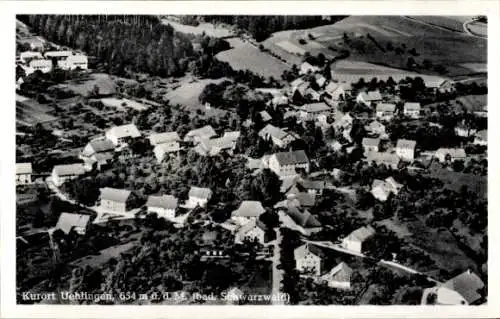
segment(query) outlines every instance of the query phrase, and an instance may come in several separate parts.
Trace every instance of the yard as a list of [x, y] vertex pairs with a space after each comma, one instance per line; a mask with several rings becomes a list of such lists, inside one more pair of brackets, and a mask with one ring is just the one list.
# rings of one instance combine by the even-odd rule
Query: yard
[[221, 52], [216, 55], [217, 59], [229, 63], [234, 70], [245, 70], [247, 69], [255, 73], [265, 77], [273, 77], [278, 80], [286, 69], [287, 70], [291, 67], [267, 53], [260, 50], [252, 44], [245, 40], [238, 38], [232, 38], [227, 40], [232, 48], [228, 50]]

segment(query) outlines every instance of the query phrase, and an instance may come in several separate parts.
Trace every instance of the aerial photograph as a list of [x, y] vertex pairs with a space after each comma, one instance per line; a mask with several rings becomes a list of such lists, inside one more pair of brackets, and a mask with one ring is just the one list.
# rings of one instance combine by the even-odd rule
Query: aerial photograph
[[24, 14], [16, 16], [15, 100], [16, 106], [16, 249], [16, 303], [23, 305], [451, 305], [475, 306], [488, 304], [488, 267], [487, 16], [247, 15], [65, 15]]

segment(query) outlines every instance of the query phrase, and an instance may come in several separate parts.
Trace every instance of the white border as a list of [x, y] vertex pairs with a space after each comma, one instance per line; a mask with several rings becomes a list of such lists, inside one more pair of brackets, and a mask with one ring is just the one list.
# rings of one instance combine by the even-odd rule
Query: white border
[[500, 283], [500, 275], [495, 271], [498, 264], [498, 232], [493, 228], [498, 224], [500, 207], [496, 187], [500, 178], [497, 141], [500, 137], [498, 126], [489, 125], [489, 205], [489, 239], [489, 284], [488, 305], [477, 307], [401, 306], [380, 307], [374, 306], [237, 306], [136, 306], [19, 306], [15, 304], [15, 188], [14, 183], [15, 133], [14, 59], [15, 51], [15, 14], [36, 13], [66, 14], [70, 13], [109, 14], [297, 14], [404, 15], [468, 15], [487, 14], [489, 19], [488, 34], [490, 40], [488, 44], [489, 82], [489, 120], [498, 119], [499, 95], [498, 90], [499, 52], [499, 2], [495, 0], [487, 1], [364, 1], [354, 0], [350, 2], [340, 1], [261, 1], [192, 1], [188, 2], [170, 1], [15, 1], [2, 3], [0, 37], [2, 41], [1, 58], [1, 84], [2, 96], [0, 126], [3, 132], [0, 177], [1, 183], [0, 214], [1, 236], [0, 244], [1, 318], [129, 318], [158, 317], [181, 318], [203, 317], [208, 318], [325, 318], [344, 317], [371, 318], [375, 317], [398, 318], [444, 317], [461, 318], [500, 317], [500, 309], [497, 305], [499, 292], [494, 283]]

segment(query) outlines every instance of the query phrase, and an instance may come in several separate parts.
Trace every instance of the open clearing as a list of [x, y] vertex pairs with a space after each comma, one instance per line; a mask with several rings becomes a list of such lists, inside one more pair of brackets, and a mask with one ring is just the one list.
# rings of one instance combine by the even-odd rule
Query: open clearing
[[472, 33], [479, 36], [486, 37], [487, 35], [487, 24], [480, 22], [477, 21], [469, 23], [467, 25], [468, 30]]
[[200, 35], [204, 33], [208, 36], [218, 38], [233, 36], [235, 35], [232, 30], [225, 26], [217, 26], [211, 23], [201, 23], [197, 26], [185, 25], [168, 19], [164, 19], [161, 21], [165, 24], [170, 24], [176, 31], [187, 34], [191, 34]]
[[122, 253], [131, 249], [138, 244], [130, 241], [129, 243], [127, 243], [107, 248], [100, 251], [99, 255], [93, 255], [84, 257], [74, 261], [71, 264], [82, 268], [88, 266], [94, 267], [98, 267], [102, 265], [108, 261], [112, 258], [119, 258]]
[[32, 99], [30, 99], [17, 95], [16, 98], [16, 120], [21, 123], [29, 126], [34, 125], [38, 123], [42, 123], [56, 120], [58, 118], [47, 113], [52, 109], [47, 105], [43, 105]]
[[96, 86], [97, 86], [99, 90], [99, 94], [104, 95], [111, 95], [116, 93], [116, 85], [113, 79], [109, 74], [99, 73], [94, 73], [87, 77], [83, 77], [79, 79], [69, 81], [65, 84], [57, 86], [61, 88], [66, 88], [71, 91], [77, 94], [84, 96], [89, 96]]
[[255, 73], [265, 77], [272, 77], [279, 79], [284, 71], [290, 68], [288, 65], [267, 53], [261, 51], [256, 47], [250, 43], [239, 38], [232, 38], [227, 40], [231, 46], [232, 49], [221, 52], [216, 55], [217, 59], [229, 63], [234, 70], [243, 70], [247, 69]]

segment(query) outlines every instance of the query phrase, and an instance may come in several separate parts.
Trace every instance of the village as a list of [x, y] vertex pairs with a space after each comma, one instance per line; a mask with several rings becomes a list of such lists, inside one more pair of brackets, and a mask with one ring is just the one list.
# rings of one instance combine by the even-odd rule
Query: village
[[[486, 87], [433, 77], [367, 78], [351, 82], [339, 80], [325, 56], [304, 54], [300, 65], [293, 65], [277, 86], [266, 80], [261, 87], [230, 80], [205, 86], [197, 102], [199, 107], [193, 111], [150, 96], [103, 92], [98, 83], [76, 102], [62, 107], [64, 122], [55, 129], [51, 121], [31, 126], [18, 125], [18, 149], [16, 168], [18, 217], [44, 201], [45, 212], [18, 226], [18, 244], [29, 253], [30, 247], [46, 240], [51, 252], [47, 266], [73, 264], [52, 289], [84, 287], [95, 292], [134, 289], [163, 292], [213, 293], [225, 297], [262, 293], [273, 295], [286, 294], [288, 299], [273, 298], [272, 304], [368, 304], [475, 305], [487, 302], [487, 200], [484, 185], [487, 174], [487, 122]], [[55, 105], [66, 98], [53, 98], [48, 91], [37, 92], [38, 99], [24, 96], [28, 83], [32, 92], [36, 79], [58, 72], [68, 72], [66, 77], [95, 77], [91, 57], [80, 51], [64, 48], [47, 50], [46, 40], [33, 36], [19, 39], [16, 66], [25, 71], [17, 79], [16, 104], [41, 106], [40, 95]], [[101, 257], [86, 257], [84, 241], [99, 243]], [[125, 268], [140, 274], [134, 280], [122, 278]], [[167, 274], [153, 279], [152, 266]], [[452, 246], [436, 251], [441, 240]], [[191, 273], [206, 267], [210, 270], [196, 276]], [[108, 259], [103, 252], [119, 247]], [[85, 131], [76, 127], [83, 115]], [[117, 119], [99, 122], [106, 114]], [[141, 280], [157, 283], [145, 288]], [[78, 260], [95, 268], [79, 267]], [[158, 251], [169, 243], [168, 253]], [[158, 259], [147, 266], [142, 260]], [[208, 117], [220, 111], [225, 115]], [[257, 289], [253, 279], [260, 278]]]

